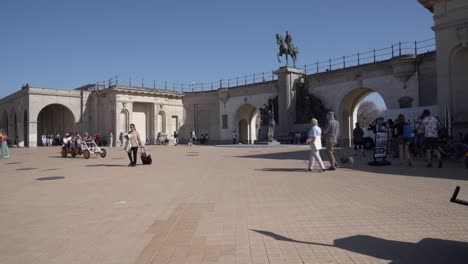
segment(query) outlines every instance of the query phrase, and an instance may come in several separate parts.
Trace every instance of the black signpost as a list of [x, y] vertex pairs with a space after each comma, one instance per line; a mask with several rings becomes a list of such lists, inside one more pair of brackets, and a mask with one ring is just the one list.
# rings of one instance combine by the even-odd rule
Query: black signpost
[[388, 148], [388, 132], [386, 131], [376, 131], [375, 134], [374, 155], [373, 154], [374, 160], [368, 163], [369, 165], [374, 166], [383, 166], [392, 164], [390, 162], [386, 160], [387, 156]]

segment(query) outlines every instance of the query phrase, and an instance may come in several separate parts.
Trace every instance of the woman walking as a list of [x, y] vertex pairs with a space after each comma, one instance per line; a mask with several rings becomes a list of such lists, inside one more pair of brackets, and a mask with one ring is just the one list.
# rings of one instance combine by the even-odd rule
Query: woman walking
[[311, 151], [309, 159], [308, 168], [310, 172], [313, 168], [315, 162], [315, 158], [317, 160], [321, 169], [321, 171], [325, 171], [325, 167], [319, 153], [319, 151], [322, 147], [321, 139], [321, 135], [322, 133], [320, 127], [319, 128], [317, 119], [313, 118], [312, 118], [311, 122], [312, 126], [308, 134], [308, 140], [310, 144]]
[[405, 119], [404, 115], [400, 114], [397, 120], [397, 124], [395, 125], [396, 135], [398, 142], [399, 150], [400, 166], [412, 166], [412, 163], [410, 159], [410, 154], [409, 147], [411, 138], [414, 137], [414, 131], [412, 127], [405, 121]]
[[2, 154], [3, 158], [9, 158], [8, 140], [8, 137], [5, 131], [3, 130], [0, 132], [1, 136], [1, 144]]
[[[134, 124], [130, 124], [130, 131], [128, 135], [128, 144], [130, 144], [130, 149], [128, 152], [128, 156], [130, 160], [130, 163], [131, 164], [127, 165], [132, 167], [136, 166], [137, 158], [138, 147], [142, 146], [140, 137], [138, 132], [136, 129]], [[132, 157], [132, 152], [133, 154], [133, 160]]]

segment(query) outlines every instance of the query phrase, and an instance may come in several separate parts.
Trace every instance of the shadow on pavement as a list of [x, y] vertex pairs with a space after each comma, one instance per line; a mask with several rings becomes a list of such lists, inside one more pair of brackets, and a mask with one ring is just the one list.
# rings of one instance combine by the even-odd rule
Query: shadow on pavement
[[87, 167], [128, 167], [128, 165], [116, 164], [92, 164], [88, 165], [84, 165]]
[[[367, 158], [355, 158], [355, 165], [351, 168], [346, 163], [346, 170], [350, 169], [358, 171], [363, 171], [373, 173], [378, 173], [390, 175], [426, 177], [433, 178], [452, 179], [468, 181], [468, 171], [463, 168], [463, 164], [461, 162], [457, 163], [452, 161], [448, 162], [444, 162], [443, 168], [437, 168], [435, 162], [433, 162], [434, 168], [426, 168], [424, 162], [419, 160], [413, 160], [413, 167], [399, 167], [399, 159], [388, 158], [393, 165], [376, 167], [368, 165], [367, 163], [372, 160], [370, 152]], [[310, 150], [302, 150], [298, 151], [272, 153], [237, 156], [239, 158], [265, 159], [280, 160], [301, 160], [305, 162], [309, 159]], [[320, 153], [322, 159], [327, 167], [329, 166], [327, 154], [322, 150]], [[261, 171], [281, 171], [281, 169], [271, 168], [262, 168]], [[339, 162], [341, 157], [338, 151], [335, 155]], [[285, 170], [285, 172], [290, 172], [296, 170]], [[344, 168], [339, 168], [336, 172], [340, 171]], [[306, 163], [304, 163], [304, 168], [306, 168]], [[301, 171], [301, 167], [296, 171]]]
[[46, 177], [36, 178], [36, 180], [43, 181], [54, 180], [63, 179], [66, 177], [60, 176], [50, 176]]
[[334, 240], [334, 245], [296, 240], [267, 231], [251, 229], [253, 231], [268, 236], [277, 240], [312, 245], [334, 247], [373, 257], [381, 259], [390, 260], [394, 264], [401, 264], [424, 263], [428, 264], [445, 263], [457, 264], [468, 263], [468, 243], [464, 242], [445, 240], [430, 238], [425, 238], [416, 243], [388, 240], [365, 235], [358, 235]]
[[261, 169], [255, 169], [258, 171], [262, 171], [279, 172], [307, 172], [309, 171], [305, 168], [265, 168]]

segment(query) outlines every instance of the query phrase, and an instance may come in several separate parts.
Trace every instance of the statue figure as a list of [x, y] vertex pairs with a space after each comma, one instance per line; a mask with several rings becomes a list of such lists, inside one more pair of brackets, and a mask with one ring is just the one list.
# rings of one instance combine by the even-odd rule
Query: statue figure
[[288, 55], [292, 57], [293, 62], [293, 66], [296, 67], [295, 64], [297, 57], [297, 55], [299, 52], [298, 48], [292, 44], [292, 38], [290, 34], [286, 31], [285, 39], [283, 41], [283, 37], [278, 33], [276, 33], [276, 37], [277, 43], [279, 46], [279, 51], [277, 55], [277, 60], [281, 63], [280, 57], [284, 54], [286, 57], [286, 67], [288, 64]]
[[269, 121], [268, 112], [268, 107], [265, 103], [263, 108], [259, 108], [261, 123], [262, 126], [267, 126]]
[[269, 107], [267, 114], [268, 112], [268, 139], [269, 141], [273, 141], [274, 139], [275, 122], [274, 117], [274, 108], [272, 100], [270, 98], [268, 109]]

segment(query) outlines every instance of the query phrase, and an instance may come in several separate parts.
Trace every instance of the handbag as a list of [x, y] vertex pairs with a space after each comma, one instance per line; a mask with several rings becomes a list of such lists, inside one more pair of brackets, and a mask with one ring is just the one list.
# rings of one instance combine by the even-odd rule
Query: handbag
[[316, 136], [318, 137], [315, 137], [314, 141], [311, 141], [310, 143], [310, 147], [312, 151], [320, 151], [318, 150], [322, 149], [321, 137], [320, 136]]

